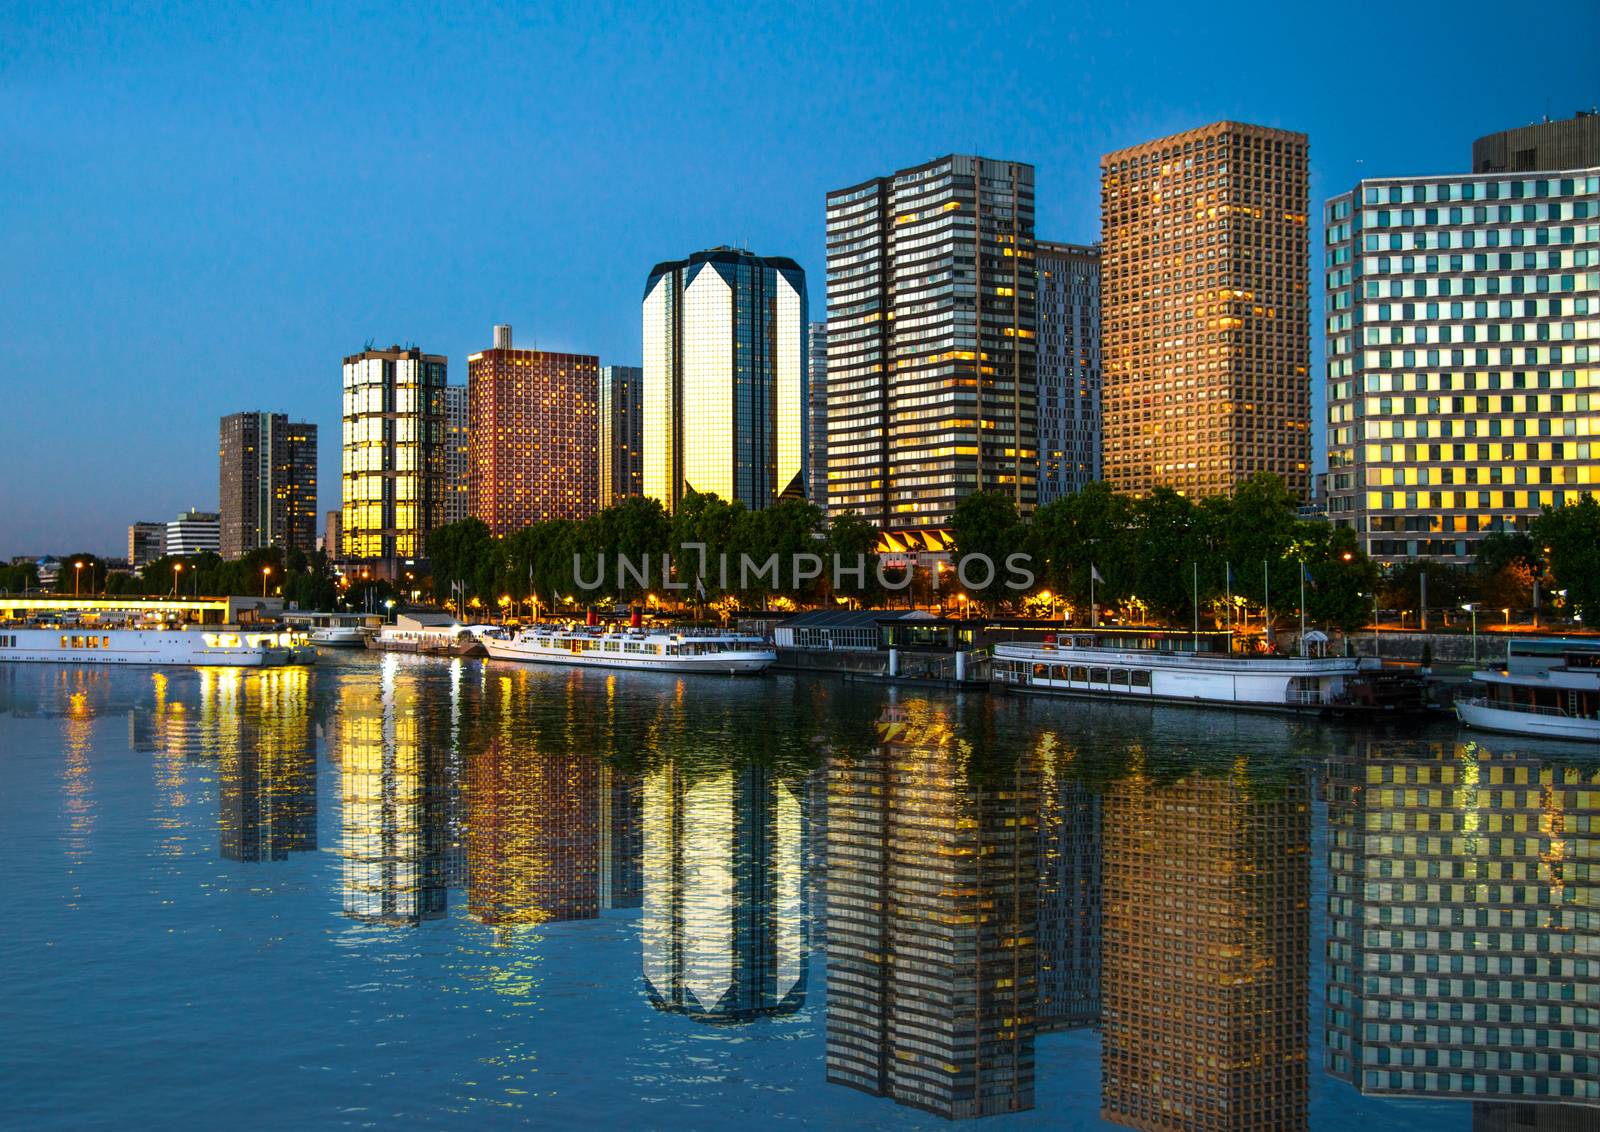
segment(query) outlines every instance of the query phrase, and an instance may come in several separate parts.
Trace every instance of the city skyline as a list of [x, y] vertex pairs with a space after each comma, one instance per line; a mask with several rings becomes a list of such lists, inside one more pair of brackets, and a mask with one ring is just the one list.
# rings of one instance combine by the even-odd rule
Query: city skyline
[[[1352, 116], [1314, 78], [1315, 42], [1283, 48], [1282, 15], [1215, 31], [1040, 8], [1031, 14], [1030, 72], [1072, 72], [1029, 91], [1021, 106], [987, 87], [998, 61], [951, 85], [919, 62], [949, 29], [937, 19], [907, 31], [888, 9], [847, 30], [821, 18], [804, 25], [813, 58], [788, 47], [798, 16], [676, 25], [666, 58], [649, 57], [663, 28], [642, 25], [613, 28], [614, 61], [560, 94], [566, 71], [526, 79], [574, 114], [498, 119], [501, 107], [540, 92], [496, 86], [494, 102], [449, 85], [409, 97], [414, 123], [358, 87], [364, 63], [324, 90], [334, 123], [302, 131], [312, 95], [283, 93], [324, 60], [300, 41], [293, 12], [244, 29], [223, 25], [224, 60], [258, 66], [247, 83], [218, 85], [233, 69], [207, 55], [212, 17], [136, 27], [102, 19], [87, 44], [54, 12], [29, 13], [8, 83], [20, 96], [19, 150], [34, 178], [17, 189], [6, 247], [19, 269], [7, 283], [0, 334], [20, 413], [45, 422], [0, 450], [6, 483], [40, 477], [58, 486], [50, 499], [9, 492], [0, 504], [0, 554], [118, 550], [131, 519], [214, 505], [198, 491], [214, 479], [206, 435], [252, 384], [272, 383], [271, 403], [327, 432], [337, 422], [331, 363], [366, 341], [421, 341], [462, 367], [488, 320], [517, 322], [538, 348], [598, 354], [604, 364], [638, 364], [637, 273], [673, 249], [730, 242], [789, 251], [815, 280], [822, 280], [824, 192], [958, 148], [1028, 162], [1039, 171], [1037, 230], [1056, 239], [1090, 243], [1098, 230], [1098, 158], [1105, 153], [1227, 117], [1305, 132], [1312, 138], [1311, 211], [1362, 178], [1466, 172], [1474, 138], [1593, 104], [1576, 62], [1503, 60], [1472, 19], [1429, 32], [1448, 50], [1409, 65], [1415, 96], [1397, 90], [1390, 108]], [[643, 102], [650, 78], [699, 51], [715, 63], [680, 81], [692, 90], [747, 72], [776, 93], [802, 68], [821, 94], [741, 175], [707, 180], [684, 137], [725, 144], [766, 112], [721, 106], [714, 97], [680, 123]], [[838, 132], [835, 123], [876, 121], [873, 91], [834, 91], [867, 50], [882, 52], [885, 80], [925, 96], [928, 113], [880, 129]], [[1420, 91], [1493, 56], [1506, 81], [1495, 110], [1424, 105]], [[204, 343], [218, 330], [274, 337], [273, 368], [251, 358], [226, 382], [210, 378]], [[331, 268], [329, 257], [373, 256], [400, 232], [416, 236], [427, 271], [372, 277]], [[410, 185], [376, 180], [372, 161], [348, 156], [398, 141], [421, 147], [433, 175]], [[605, 137], [564, 182], [533, 163], [556, 128]], [[583, 48], [588, 27], [530, 16], [492, 49], [515, 52], [541, 34]], [[78, 167], [105, 139], [91, 121], [110, 97], [124, 127], [89, 178]], [[53, 370], [62, 340], [74, 341], [72, 445]], [[423, 25], [421, 39], [453, 67], [477, 38]], [[1177, 56], [1149, 88], [1122, 77], [1126, 63], [1151, 50]], [[487, 243], [518, 245], [542, 267], [531, 275], [475, 254]], [[132, 436], [171, 454], [138, 477], [112, 474], [137, 448]], [[600, 192], [587, 179], [621, 158], [651, 166], [659, 177], [608, 177]], [[203, 131], [220, 140], [198, 176], [174, 175]], [[479, 176], [467, 156], [494, 129], [497, 176]], [[347, 30], [383, 43], [418, 38], [399, 21]], [[338, 472], [336, 445], [321, 450], [322, 511]], [[1214, 75], [1207, 48], [1225, 46], [1236, 64]], [[999, 47], [1000, 26], [979, 19], [976, 40]], [[1396, 43], [1426, 17], [1394, 14]], [[1312, 322], [1321, 317], [1322, 283], [1312, 278]], [[230, 129], [260, 119], [248, 147]], [[445, 192], [468, 176], [475, 189], [456, 200]], [[594, 98], [629, 65], [621, 90]], [[1321, 335], [1313, 332], [1313, 377], [1320, 371]], [[365, 121], [351, 145], [338, 126]], [[731, 37], [742, 51], [711, 50]]]

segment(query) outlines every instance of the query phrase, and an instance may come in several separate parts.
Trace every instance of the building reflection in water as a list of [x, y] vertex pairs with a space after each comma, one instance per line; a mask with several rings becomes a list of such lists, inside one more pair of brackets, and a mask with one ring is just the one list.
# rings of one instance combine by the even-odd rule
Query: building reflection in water
[[1600, 773], [1492, 740], [1445, 742], [1374, 741], [1359, 744], [1330, 764], [1327, 1054], [1330, 1071], [1370, 1095], [1474, 1099], [1474, 1129], [1594, 1129], [1600, 1107], [1600, 835]]
[[1005, 759], [988, 750], [976, 750], [953, 728], [944, 708], [913, 700], [902, 710], [891, 706], [879, 726], [881, 744], [858, 755], [837, 755], [828, 761], [828, 996], [827, 1079], [953, 1119], [1027, 1110], [1034, 1104], [1034, 1047], [1037, 971], [1039, 773], [1035, 754]]
[[1101, 877], [1103, 805], [1100, 793], [1073, 776], [1072, 752], [1061, 750], [1056, 735], [1046, 732], [1040, 744], [1042, 782], [1039, 833], [1038, 1029], [1046, 1031], [1098, 1025], [1100, 1018], [1103, 893]]
[[309, 676], [304, 668], [284, 668], [246, 676], [231, 712], [235, 732], [219, 747], [219, 820], [221, 856], [228, 859], [249, 862], [284, 860], [291, 853], [317, 849], [316, 745], [311, 730], [308, 696]]
[[799, 1009], [804, 1000], [808, 941], [805, 903], [804, 819], [796, 782], [762, 765], [733, 767], [707, 759], [677, 758], [646, 773], [643, 784], [643, 968], [648, 996], [656, 1008], [711, 1022], [740, 1022]]
[[344, 913], [353, 919], [403, 925], [444, 917], [447, 909], [448, 785], [445, 772], [449, 741], [431, 703], [419, 691], [416, 674], [406, 670], [392, 654], [384, 658], [377, 680], [348, 678], [340, 685], [338, 747], [341, 772]]
[[1108, 787], [1103, 804], [1102, 1118], [1140, 1129], [1298, 1129], [1308, 1125], [1310, 794], [1303, 773], [1288, 771], [1269, 782], [1257, 781], [1241, 760], [1229, 777], [1208, 777], [1192, 772], [1171, 781], [1158, 781], [1138, 767]]

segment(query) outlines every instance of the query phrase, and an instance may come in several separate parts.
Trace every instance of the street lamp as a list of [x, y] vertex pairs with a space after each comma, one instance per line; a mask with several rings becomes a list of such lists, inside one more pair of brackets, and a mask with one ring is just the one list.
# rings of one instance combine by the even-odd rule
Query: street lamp
[[385, 601], [385, 605], [392, 623], [393, 609], [395, 605], [395, 601], [392, 599]]
[[178, 583], [180, 574], [183, 569], [183, 565], [181, 562], [173, 563], [172, 570], [173, 584], [172, 595], [176, 599], [178, 592]]
[[1474, 667], [1478, 662], [1478, 650], [1476, 620], [1476, 614], [1479, 603], [1474, 602], [1461, 604], [1461, 610], [1470, 612], [1472, 620], [1472, 656]]
[[76, 599], [79, 595], [80, 591], [81, 571], [84, 564], [81, 560], [74, 562], [75, 576], [74, 574], [75, 584], [74, 595]]
[[1504, 607], [1502, 610], [1506, 620], [1506, 628], [1510, 629], [1510, 617], [1511, 611], [1509, 607]]
[[262, 568], [263, 583], [262, 588], [262, 595], [264, 599], [267, 595], [268, 580], [273, 568], [269, 565]]

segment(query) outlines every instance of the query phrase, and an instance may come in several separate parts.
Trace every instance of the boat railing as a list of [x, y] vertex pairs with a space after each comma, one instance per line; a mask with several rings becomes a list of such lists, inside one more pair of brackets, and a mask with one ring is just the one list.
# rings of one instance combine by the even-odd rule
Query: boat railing
[[1311, 689], [1291, 688], [1287, 694], [1287, 702], [1307, 706], [1324, 704], [1325, 699], [1322, 689]]
[[1493, 700], [1487, 697], [1457, 697], [1456, 702], [1472, 706], [1503, 710], [1522, 713], [1560, 717], [1569, 717], [1569, 712], [1558, 706], [1545, 706]]

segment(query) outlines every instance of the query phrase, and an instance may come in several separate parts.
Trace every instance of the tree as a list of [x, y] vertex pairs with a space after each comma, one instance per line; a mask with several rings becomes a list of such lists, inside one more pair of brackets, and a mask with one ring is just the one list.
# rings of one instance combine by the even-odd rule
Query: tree
[[[853, 573], [842, 574], [835, 594], [853, 599], [867, 607], [882, 600], [885, 590], [877, 580], [878, 558], [876, 551], [878, 532], [872, 523], [854, 511], [845, 511], [833, 517], [829, 527], [826, 547], [827, 571], [831, 577], [835, 557], [843, 569]], [[853, 572], [859, 566], [863, 569], [859, 577]]]
[[456, 584], [461, 584], [460, 599], [468, 600], [475, 596], [486, 603], [496, 598], [495, 587], [500, 572], [501, 551], [487, 524], [473, 517], [435, 529], [427, 538], [427, 552], [433, 575], [433, 591], [436, 602], [449, 603], [456, 595]]
[[33, 563], [25, 562], [16, 564], [0, 566], [0, 593], [16, 594], [37, 588], [39, 584], [37, 568]]
[[[59, 594], [76, 594], [87, 597], [99, 593], [105, 586], [107, 574], [106, 564], [97, 556], [86, 552], [67, 556], [61, 559], [61, 568], [56, 580], [55, 592]], [[76, 565], [82, 563], [81, 568]]]
[[1076, 493], [1051, 502], [1037, 512], [1024, 542], [1034, 561], [1033, 569], [1044, 585], [1062, 597], [1085, 608], [1089, 607], [1091, 568], [1096, 568], [1106, 583], [1095, 587], [1095, 598], [1100, 604], [1132, 591], [1137, 575], [1137, 541], [1130, 536], [1134, 525], [1133, 500], [1113, 492], [1107, 483], [1095, 482]]
[[[961, 587], [974, 599], [992, 608], [1012, 594], [1003, 586], [1007, 576], [1006, 561], [1012, 554], [1023, 550], [1026, 533], [1012, 496], [1001, 492], [984, 491], [970, 494], [958, 503], [952, 515], [951, 526], [954, 536], [953, 558], [957, 567], [957, 579], [965, 569], [974, 585]], [[978, 562], [967, 564], [966, 559], [986, 559], [987, 566]]]
[[1566, 589], [1565, 607], [1589, 625], [1600, 624], [1600, 500], [1593, 495], [1587, 495], [1575, 503], [1569, 503], [1560, 508], [1546, 508], [1531, 526], [1532, 545], [1548, 549], [1546, 556], [1552, 589]]

